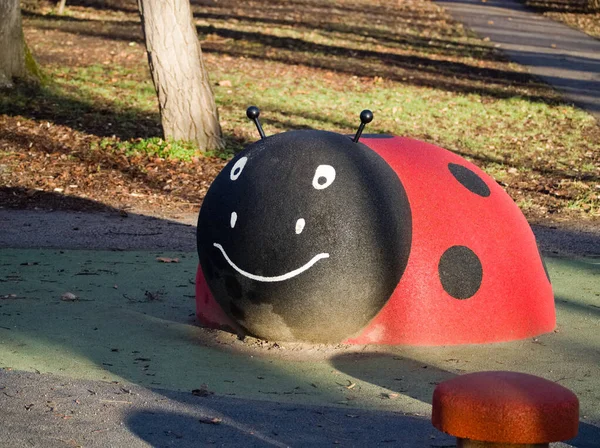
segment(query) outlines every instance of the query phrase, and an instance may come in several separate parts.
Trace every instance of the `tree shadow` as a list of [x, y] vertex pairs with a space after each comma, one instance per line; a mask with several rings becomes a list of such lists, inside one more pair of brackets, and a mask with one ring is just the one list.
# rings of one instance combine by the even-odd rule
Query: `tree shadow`
[[28, 209], [81, 211], [90, 212], [94, 211], [109, 212], [120, 212], [115, 208], [97, 201], [85, 198], [51, 192], [29, 189], [22, 187], [9, 187], [0, 185], [0, 203], [2, 208], [11, 209]]
[[[430, 87], [460, 93], [474, 93], [500, 98], [520, 96], [529, 100], [555, 103], [561, 101], [544, 93], [532, 93], [530, 89], [545, 86], [527, 74], [503, 69], [482, 67], [476, 63], [468, 63], [451, 60], [462, 52], [476, 60], [487, 59], [505, 60], [494, 49], [483, 46], [459, 43], [455, 41], [438, 37], [425, 38], [364, 27], [362, 36], [375, 41], [372, 46], [376, 49], [365, 49], [313, 42], [301, 38], [279, 36], [256, 31], [243, 31], [211, 25], [196, 27], [202, 36], [216, 36], [222, 39], [207, 39], [202, 42], [203, 52], [229, 55], [325, 69], [350, 75], [370, 78], [377, 76], [411, 85]], [[63, 22], [60, 17], [46, 20], [45, 15], [43, 20], [36, 20], [36, 27], [55, 29], [110, 40], [141, 41], [142, 37], [138, 22], [124, 26], [118, 21], [105, 26], [99, 21], [83, 19], [70, 19]], [[358, 34], [354, 33], [356, 26], [318, 22], [317, 29], [344, 33], [347, 37], [345, 41], [351, 44]], [[264, 19], [239, 14], [231, 19], [258, 23]], [[220, 20], [222, 14], [197, 12], [201, 16], [205, 13], [210, 20]], [[394, 48], [399, 45], [414, 50], [404, 54], [398, 54]], [[389, 47], [387, 51], [377, 49], [377, 44], [380, 40]], [[277, 24], [286, 20], [266, 18]], [[224, 19], [228, 19], [228, 14], [223, 14]], [[32, 11], [31, 17], [38, 17]], [[427, 47], [429, 52], [422, 52]]]
[[[568, 13], [586, 14], [594, 12], [589, 10], [587, 0], [510, 0], [508, 1], [498, 0], [493, 2], [493, 7], [520, 11], [529, 9], [541, 13], [547, 12]], [[443, 0], [446, 2], [471, 4], [473, 0]]]
[[[294, 19], [283, 19], [274, 17], [245, 15], [222, 12], [222, 13], [201, 12], [195, 11], [194, 18], [221, 21], [236, 21], [261, 25], [269, 24], [273, 25], [290, 26], [296, 28], [303, 28], [307, 30], [318, 30], [333, 33], [343, 33], [345, 42], [363, 42], [367, 39], [371, 39], [374, 44], [383, 43], [406, 49], [411, 49], [449, 56], [463, 56], [467, 54], [476, 54], [479, 60], [498, 60], [501, 56], [491, 47], [430, 36], [426, 38], [416, 35], [406, 36], [378, 28], [368, 27], [358, 24], [349, 24], [342, 21], [338, 22], [324, 22], [309, 14], [304, 14]], [[400, 20], [410, 23], [414, 27], [414, 20], [420, 16], [403, 13]], [[423, 25], [423, 30], [427, 30], [427, 25]]]
[[[289, 10], [295, 13], [295, 18], [280, 18], [283, 11], [279, 10], [273, 15], [273, 8], [247, 7], [242, 6], [242, 10], [236, 5], [237, 14], [227, 10], [226, 5], [221, 5], [219, 12], [207, 12], [203, 8], [216, 6], [211, 2], [191, 2], [196, 7], [193, 14], [194, 18], [223, 21], [236, 21], [248, 23], [290, 26], [296, 29], [318, 30], [326, 32], [343, 33], [347, 42], [362, 41], [367, 38], [382, 43], [450, 56], [461, 56], [467, 54], [477, 54], [478, 59], [491, 60], [503, 59], [496, 50], [489, 46], [444, 39], [433, 36], [423, 37], [414, 34], [409, 37], [378, 27], [369, 27], [359, 23], [348, 24], [344, 20], [332, 21], [331, 17], [335, 7], [323, 4], [301, 5], [297, 2]], [[430, 28], [429, 20], [423, 18], [423, 14], [404, 11], [398, 12], [394, 9], [380, 10], [372, 6], [368, 12], [377, 18], [379, 24], [382, 20], [396, 28], [399, 22], [407, 23], [424, 32]], [[60, 29], [73, 32], [79, 32], [82, 30], [76, 25], [98, 21], [69, 16], [45, 15], [33, 10], [23, 10], [23, 16], [38, 20], [35, 25], [44, 28]], [[139, 20], [121, 20], [110, 23], [111, 35], [119, 35], [130, 40], [140, 40], [141, 32], [136, 33], [123, 31], [125, 27], [140, 28]], [[101, 10], [105, 9], [124, 12], [137, 13], [135, 8], [109, 2], [89, 1], [72, 1], [71, 5], [90, 7]], [[346, 7], [333, 15], [342, 18], [350, 12], [364, 15], [365, 10]], [[321, 14], [316, 13], [315, 8], [324, 9], [329, 20], [324, 21]], [[104, 28], [110, 24], [104, 23]]]
[[[200, 440], [205, 444], [235, 447], [266, 447], [270, 446], [285, 447], [312, 447], [333, 444], [348, 447], [360, 447], [389, 444], [400, 447], [416, 447], [427, 446], [431, 441], [430, 436], [434, 431], [428, 419], [404, 415], [398, 413], [329, 407], [317, 407], [264, 402], [239, 399], [209, 399], [198, 405], [197, 400], [191, 400], [173, 393], [165, 393], [172, 400], [177, 400], [177, 407], [183, 404], [188, 406], [187, 412], [169, 412], [159, 409], [150, 409], [129, 414], [126, 423], [132, 432], [152, 446], [197, 447]], [[451, 442], [452, 438], [441, 435], [435, 442]], [[218, 419], [217, 425], [209, 423]]]
[[597, 228], [596, 231], [587, 230], [575, 230], [547, 224], [533, 224], [532, 227], [541, 252], [547, 256], [574, 257], [600, 257], [600, 233]]
[[20, 83], [13, 89], [3, 92], [4, 96], [0, 102], [0, 114], [5, 114], [11, 116], [22, 116], [36, 120], [46, 121], [67, 126], [73, 129], [102, 137], [116, 136], [124, 140], [134, 138], [146, 138], [163, 135], [158, 112], [152, 113], [133, 108], [118, 110], [113, 104], [108, 101], [97, 98], [87, 100], [59, 92], [52, 85], [46, 86], [24, 83]]
[[[77, 6], [88, 7], [96, 9], [103, 10], [119, 11], [129, 13], [138, 13], [137, 4], [135, 1], [127, 0], [69, 0], [66, 5], [67, 9], [71, 6]], [[58, 17], [64, 17], [63, 15]]]
[[520, 0], [528, 7], [538, 12], [544, 13], [545, 12], [567, 13], [588, 14], [594, 14], [594, 11], [590, 10], [588, 0]]
[[[600, 319], [600, 307], [598, 306], [580, 303], [572, 299], [570, 299], [560, 296], [556, 297], [556, 304], [557, 308], [563, 308], [571, 312], [589, 316], [591, 315], [594, 319]], [[591, 271], [595, 272], [598, 271], [589, 267]]]
[[[510, 167], [519, 169], [525, 166], [535, 172], [546, 175], [558, 177], [562, 179], [569, 179], [581, 181], [600, 181], [600, 175], [570, 171], [555, 168], [553, 169], [542, 166], [537, 166], [533, 160], [532, 160], [530, 165], [524, 165], [522, 162], [518, 163], [508, 160], [502, 160], [502, 164]], [[499, 161], [490, 156], [477, 153], [473, 153], [464, 151], [457, 149], [453, 149], [453, 152], [463, 157], [469, 158], [486, 164], [493, 163], [497, 163]]]

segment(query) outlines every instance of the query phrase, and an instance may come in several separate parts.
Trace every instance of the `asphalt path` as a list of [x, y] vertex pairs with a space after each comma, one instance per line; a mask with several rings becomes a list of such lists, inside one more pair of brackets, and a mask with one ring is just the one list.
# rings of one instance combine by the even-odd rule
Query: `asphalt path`
[[481, 37], [489, 39], [490, 43], [504, 51], [509, 58], [525, 67], [533, 74], [563, 93], [565, 99], [588, 111], [600, 122], [600, 41], [568, 26], [547, 18], [524, 7], [522, 3], [516, 0], [435, 0], [437, 4], [443, 7], [457, 20], [463, 23]]

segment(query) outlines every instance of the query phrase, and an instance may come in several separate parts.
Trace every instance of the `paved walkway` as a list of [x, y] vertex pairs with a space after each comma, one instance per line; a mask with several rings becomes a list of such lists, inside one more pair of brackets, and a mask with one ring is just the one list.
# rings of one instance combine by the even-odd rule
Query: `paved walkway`
[[565, 25], [546, 18], [527, 9], [518, 1], [512, 0], [438, 0], [435, 2], [445, 8], [454, 18], [463, 23], [482, 37], [488, 37], [490, 41], [506, 52], [509, 58], [528, 68], [530, 72], [556, 88], [563, 93], [566, 100], [572, 102], [591, 113], [600, 123], [600, 41]]

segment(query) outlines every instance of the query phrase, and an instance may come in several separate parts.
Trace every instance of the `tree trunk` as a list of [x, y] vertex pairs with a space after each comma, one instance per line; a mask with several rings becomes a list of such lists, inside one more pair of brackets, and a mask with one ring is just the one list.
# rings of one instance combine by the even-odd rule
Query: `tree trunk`
[[26, 66], [25, 53], [25, 46], [22, 26], [19, 0], [0, 0], [0, 88], [12, 87], [14, 78], [26, 78], [28, 73]]
[[66, 3], [66, 0], [59, 0], [57, 6], [57, 14], [59, 15], [63, 15]]
[[158, 98], [163, 130], [166, 138], [196, 142], [200, 150], [204, 151], [222, 148], [223, 144], [217, 109], [203, 60], [199, 41], [193, 22], [189, 0], [138, 0], [139, 8], [148, 56], [150, 70]]

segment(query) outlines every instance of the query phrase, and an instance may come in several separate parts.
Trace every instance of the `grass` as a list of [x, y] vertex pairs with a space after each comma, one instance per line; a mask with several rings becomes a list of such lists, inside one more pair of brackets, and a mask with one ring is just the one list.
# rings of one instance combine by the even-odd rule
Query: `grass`
[[[104, 138], [98, 143], [93, 143], [90, 148], [93, 150], [100, 148], [106, 150], [111, 150], [116, 152], [123, 153], [127, 156], [147, 155], [155, 158], [172, 159], [188, 162], [199, 156], [195, 144], [191, 142], [180, 141], [168, 139], [164, 139], [160, 137], [150, 137], [150, 138], [121, 141], [113, 138]], [[229, 147], [221, 151], [211, 151], [201, 154], [205, 157], [216, 157], [227, 160], [233, 156], [233, 152]]]
[[524, 0], [524, 3], [531, 8], [554, 20], [560, 21], [589, 35], [596, 38], [600, 38], [600, 10], [593, 11], [588, 8], [588, 0]]
[[[530, 216], [579, 212], [589, 217], [600, 215], [600, 129], [591, 115], [562, 102], [554, 91], [533, 79], [491, 47], [448, 18], [440, 9], [427, 0], [392, 1], [338, 0], [252, 1], [246, 4], [227, 0], [217, 3], [200, 2], [193, 8], [227, 143], [226, 152], [211, 155], [225, 159], [259, 136], [244, 114], [247, 106], [254, 103], [262, 109], [261, 119], [267, 135], [294, 129], [320, 129], [352, 134], [357, 129], [359, 112], [366, 107], [374, 110], [375, 118], [367, 132], [406, 135], [432, 142], [471, 159], [499, 181]], [[161, 158], [172, 158], [188, 162], [199, 156], [190, 144], [161, 139], [156, 98], [148, 71], [134, 2], [107, 3], [107, 10], [90, 0], [83, 5], [72, 1], [67, 18], [58, 18], [50, 13], [51, 4], [26, 3], [26, 29], [30, 44], [52, 83], [37, 90], [33, 105], [30, 90], [20, 89], [0, 99], [0, 113], [51, 120], [98, 138], [89, 147], [120, 152], [128, 156], [142, 153]], [[81, 43], [63, 51], [57, 46], [61, 38]]]

